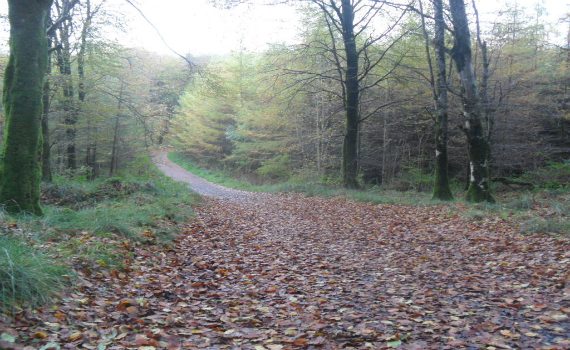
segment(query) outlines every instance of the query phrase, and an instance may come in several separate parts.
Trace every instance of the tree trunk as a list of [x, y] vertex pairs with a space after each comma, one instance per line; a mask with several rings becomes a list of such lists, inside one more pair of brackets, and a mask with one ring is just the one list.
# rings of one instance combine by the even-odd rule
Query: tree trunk
[[346, 93], [345, 105], [346, 113], [346, 124], [345, 135], [343, 145], [343, 161], [342, 165], [343, 175], [343, 183], [345, 188], [359, 188], [357, 180], [358, 160], [357, 147], [358, 149], [359, 97], [358, 64], [358, 55], [354, 32], [354, 9], [351, 0], [342, 0], [342, 12], [343, 40], [345, 48], [346, 58], [346, 75], [345, 79]]
[[452, 50], [452, 56], [460, 76], [462, 87], [462, 98], [465, 121], [463, 129], [466, 135], [469, 149], [469, 162], [470, 167], [469, 186], [467, 192], [466, 199], [471, 202], [494, 201], [489, 189], [489, 161], [490, 147], [484, 133], [482, 121], [484, 112], [480, 102], [472, 61], [471, 42], [469, 28], [463, 0], [450, 0], [450, 8], [454, 31], [454, 46]]
[[123, 102], [124, 83], [122, 81], [121, 84], [118, 100], [117, 113], [115, 120], [115, 124], [113, 138], [111, 157], [110, 161], [109, 176], [113, 176], [116, 174], [118, 167], [119, 142], [120, 120]]
[[49, 121], [50, 99], [50, 83], [47, 78], [44, 84], [43, 95], [43, 110], [41, 124], [42, 136], [43, 140], [42, 161], [42, 180], [48, 182], [52, 182], [51, 161], [51, 153], [49, 133]]
[[434, 0], [435, 16], [435, 49], [437, 65], [436, 96], [436, 121], [435, 125], [436, 147], [436, 160], [434, 186], [433, 198], [441, 200], [451, 200], [453, 198], [449, 184], [448, 165], [448, 151], [447, 147], [448, 141], [448, 104], [446, 70], [445, 45], [445, 23], [443, 13], [443, 5], [442, 0]]
[[[49, 130], [49, 121], [50, 99], [50, 91], [51, 89], [49, 77], [46, 77], [43, 89], [43, 110], [41, 124], [43, 142], [42, 159], [42, 180], [48, 182], [52, 182], [51, 159], [51, 150]], [[51, 57], [49, 54], [46, 72], [49, 76], [51, 72]], [[51, 45], [51, 40], [48, 36], [48, 49]]]
[[46, 23], [52, 0], [8, 0], [10, 29], [10, 55], [5, 75], [3, 99], [6, 119], [5, 140], [2, 160], [2, 174], [0, 182], [0, 201], [9, 212], [27, 212], [38, 215], [43, 214], [39, 203], [41, 172], [41, 136], [42, 98], [45, 74], [47, 69], [47, 48]]
[[111, 158], [110, 161], [109, 176], [114, 176], [116, 173], [118, 166], [118, 151], [119, 135], [120, 121], [120, 117], [121, 116], [117, 115], [115, 121], [114, 134], [113, 138]]
[[[85, 80], [86, 82], [85, 71], [85, 58], [87, 46], [87, 38], [90, 31], [93, 15], [90, 0], [85, 1], [86, 15], [81, 33], [80, 44], [79, 50], [77, 56], [78, 86], [78, 99], [79, 103], [77, 113], [82, 109], [86, 99], [87, 94]], [[92, 152], [96, 151], [96, 146], [94, 143], [94, 139], [91, 134], [92, 130], [90, 120], [88, 120], [87, 131], [87, 145], [85, 162], [86, 166], [90, 168], [88, 178], [91, 180], [95, 179], [96, 175], [95, 168], [96, 155]]]
[[[63, 108], [65, 114], [64, 123], [65, 124], [67, 168], [73, 170], [77, 169], [76, 148], [76, 134], [77, 112], [74, 101], [74, 95], [75, 95], [72, 78], [71, 53], [70, 37], [72, 32], [70, 19], [63, 21], [58, 29], [59, 36], [57, 44], [58, 49], [57, 62], [62, 77], [63, 93], [64, 97]], [[70, 6], [68, 0], [65, 0], [59, 14], [61, 16]]]

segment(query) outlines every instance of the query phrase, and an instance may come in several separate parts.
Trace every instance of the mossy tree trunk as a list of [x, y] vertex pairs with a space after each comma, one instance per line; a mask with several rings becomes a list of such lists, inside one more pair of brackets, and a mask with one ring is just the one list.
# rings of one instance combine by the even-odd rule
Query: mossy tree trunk
[[448, 88], [446, 70], [445, 24], [443, 12], [443, 0], [433, 0], [435, 13], [434, 16], [435, 38], [433, 42], [435, 46], [435, 54], [437, 69], [437, 79], [435, 76], [432, 60], [429, 35], [426, 27], [425, 14], [423, 7], [423, 2], [419, 0], [419, 6], [422, 26], [426, 53], [430, 76], [429, 75], [435, 110], [435, 138], [436, 144], [435, 161], [436, 159], [434, 182], [433, 199], [442, 200], [452, 200], [453, 198], [449, 183], [448, 166], [448, 154], [447, 150], [448, 140], [448, 97], [447, 92]]
[[484, 110], [481, 104], [472, 61], [471, 40], [465, 8], [464, 0], [450, 0], [450, 8], [454, 32], [454, 46], [452, 50], [452, 56], [460, 76], [462, 88], [462, 98], [465, 121], [463, 128], [467, 138], [469, 152], [469, 186], [467, 191], [466, 200], [473, 202], [494, 201], [489, 188], [489, 163], [490, 147], [483, 128], [483, 122]]
[[435, 127], [436, 145], [436, 162], [433, 199], [450, 200], [453, 198], [449, 183], [448, 166], [448, 104], [446, 67], [445, 46], [445, 22], [443, 12], [443, 5], [442, 0], [434, 0], [435, 18], [435, 49], [437, 65], [437, 69], [436, 90], [437, 94], [436, 105], [436, 123]]
[[42, 101], [45, 74], [47, 69], [47, 47], [46, 24], [52, 0], [8, 0], [10, 29], [10, 54], [8, 64], [6, 68], [3, 97], [5, 112], [6, 124], [4, 137], [5, 141], [2, 157], [2, 174], [0, 182], [0, 201], [9, 212], [26, 212], [41, 215], [42, 211], [39, 202], [40, 195], [42, 139], [41, 135]]

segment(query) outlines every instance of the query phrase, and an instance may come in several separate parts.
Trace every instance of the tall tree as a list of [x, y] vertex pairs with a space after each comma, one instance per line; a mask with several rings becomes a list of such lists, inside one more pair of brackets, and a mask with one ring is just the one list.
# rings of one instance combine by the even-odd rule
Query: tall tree
[[489, 165], [490, 146], [483, 128], [484, 109], [481, 103], [473, 65], [470, 33], [464, 0], [449, 0], [454, 33], [454, 45], [452, 51], [452, 57], [455, 63], [461, 80], [462, 92], [461, 96], [465, 121], [462, 129], [467, 137], [470, 170], [469, 183], [466, 198], [470, 202], [494, 201], [489, 188]]
[[445, 25], [442, 0], [434, 0], [433, 3], [435, 12], [434, 17], [434, 21], [435, 37], [434, 41], [437, 70], [437, 78], [435, 78], [431, 55], [428, 35], [425, 22], [425, 15], [422, 2], [421, 0], [419, 2], [422, 25], [425, 42], [426, 52], [430, 75], [429, 77], [433, 95], [435, 108], [435, 137], [436, 147], [435, 158], [436, 162], [435, 167], [433, 198], [441, 200], [449, 200], [453, 198], [449, 184], [448, 165], [448, 105], [446, 63], [445, 30]]
[[41, 171], [41, 136], [42, 98], [45, 76], [47, 68], [47, 46], [46, 25], [52, 0], [8, 0], [10, 29], [10, 54], [5, 76], [3, 98], [6, 118], [5, 139], [2, 161], [2, 174], [0, 182], [0, 201], [9, 212], [27, 212], [41, 216], [42, 212], [39, 204]]
[[[379, 86], [381, 82], [385, 81], [399, 64], [398, 58], [386, 72], [378, 73], [378, 69], [392, 47], [404, 36], [405, 31], [390, 39], [389, 35], [402, 19], [406, 12], [402, 11], [382, 33], [375, 35], [371, 24], [384, 9], [386, 4], [382, 1], [328, 0], [310, 0], [317, 5], [324, 16], [331, 44], [323, 43], [318, 43], [326, 52], [327, 60], [333, 64], [334, 69], [323, 72], [305, 72], [313, 75], [314, 79], [326, 78], [340, 83], [345, 116], [345, 126], [342, 153], [342, 169], [343, 185], [348, 188], [355, 188], [359, 186], [357, 179], [359, 164], [359, 129], [361, 123], [391, 103], [384, 104], [363, 114], [363, 97], [371, 88]], [[387, 39], [385, 48], [378, 45]]]
[[76, 142], [78, 114], [78, 107], [75, 99], [75, 89], [73, 84], [72, 71], [72, 43], [71, 41], [74, 29], [73, 16], [61, 16], [74, 6], [73, 2], [69, 0], [55, 0], [54, 5], [57, 16], [65, 18], [58, 27], [56, 33], [56, 44], [57, 58], [56, 62], [62, 79], [61, 83], [63, 92], [63, 108], [65, 115], [64, 123], [66, 127], [65, 133], [66, 135], [66, 146], [67, 168], [73, 170], [77, 168], [77, 155]]

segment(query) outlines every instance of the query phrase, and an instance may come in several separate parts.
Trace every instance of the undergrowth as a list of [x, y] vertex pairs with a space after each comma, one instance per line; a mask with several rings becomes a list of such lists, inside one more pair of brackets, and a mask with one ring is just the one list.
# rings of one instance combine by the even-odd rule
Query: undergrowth
[[441, 204], [441, 202], [431, 200], [431, 193], [416, 191], [405, 191], [387, 190], [377, 186], [370, 187], [359, 190], [348, 190], [341, 187], [334, 182], [328, 181], [325, 183], [303, 179], [297, 179], [293, 177], [288, 181], [272, 184], [268, 184], [256, 185], [248, 182], [233, 178], [224, 172], [203, 168], [198, 166], [187, 157], [180, 153], [172, 152], [167, 155], [169, 159], [190, 172], [207, 180], [213, 183], [232, 188], [254, 192], [287, 192], [302, 193], [308, 196], [331, 197], [343, 196], [354, 200], [379, 204], [425, 205]]
[[[535, 191], [498, 191], [494, 194], [499, 202], [491, 204], [487, 203], [470, 204], [458, 199], [449, 202], [433, 201], [429, 190], [430, 176], [409, 170], [397, 183], [397, 187], [407, 190], [396, 190], [374, 186], [356, 190], [347, 190], [340, 187], [337, 181], [320, 182], [316, 181], [297, 180], [293, 177], [288, 181], [275, 184], [257, 185], [235, 179], [221, 171], [202, 169], [182, 154], [173, 152], [168, 155], [169, 159], [191, 172], [211, 182], [228, 187], [256, 192], [298, 192], [308, 196], [331, 197], [342, 196], [353, 200], [378, 204], [417, 205], [452, 205], [463, 202], [466, 206], [460, 206], [461, 214], [466, 219], [476, 221], [497, 217], [505, 220], [509, 220], [519, 225], [521, 233], [537, 233], [570, 234], [570, 163], [556, 163], [523, 175], [518, 180], [536, 183]], [[452, 183], [453, 191], [457, 198], [461, 198], [462, 184]]]
[[51, 258], [26, 244], [22, 239], [2, 235], [0, 239], [0, 312], [12, 312], [23, 303], [33, 306], [37, 306], [50, 300], [62, 288], [69, 269], [55, 261]]
[[5, 312], [23, 305], [35, 306], [48, 300], [50, 296], [57, 292], [64, 281], [62, 267], [99, 271], [103, 269], [123, 269], [132, 257], [132, 246], [138, 244], [155, 244], [170, 245], [182, 223], [187, 222], [193, 214], [192, 207], [199, 198], [191, 193], [186, 185], [174, 181], [164, 176], [146, 158], [143, 172], [140, 167], [121, 176], [90, 181], [81, 178], [59, 177], [42, 187], [42, 200], [45, 213], [43, 217], [23, 216], [12, 216], [2, 213], [0, 219], [0, 297], [1, 309]]

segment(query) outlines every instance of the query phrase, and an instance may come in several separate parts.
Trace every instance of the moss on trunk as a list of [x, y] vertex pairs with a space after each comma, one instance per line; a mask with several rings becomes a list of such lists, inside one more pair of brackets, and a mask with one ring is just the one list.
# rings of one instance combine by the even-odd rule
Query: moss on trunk
[[448, 140], [448, 109], [447, 80], [445, 50], [445, 24], [443, 12], [443, 4], [442, 0], [438, 0], [434, 2], [435, 16], [435, 46], [437, 66], [437, 77], [434, 92], [436, 111], [435, 135], [436, 137], [436, 161], [434, 183], [433, 199], [440, 200], [452, 200], [453, 198], [449, 183], [448, 166], [448, 152], [447, 148]]
[[0, 201], [9, 212], [26, 212], [39, 215], [43, 212], [39, 204], [41, 173], [41, 147], [42, 143], [41, 128], [43, 83], [47, 67], [47, 47], [46, 22], [52, 0], [9, 0], [10, 42], [10, 57], [6, 68], [3, 97], [6, 118], [5, 135], [5, 142], [1, 161], [2, 165], [2, 175], [0, 181]]

